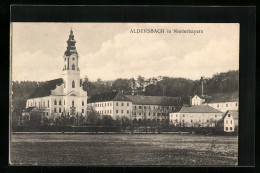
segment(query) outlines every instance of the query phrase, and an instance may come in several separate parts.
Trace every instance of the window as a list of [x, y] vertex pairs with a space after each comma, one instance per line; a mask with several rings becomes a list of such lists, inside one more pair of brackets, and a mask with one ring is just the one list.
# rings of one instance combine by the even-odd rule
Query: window
[[122, 115], [124, 112], [122, 109], [121, 111]]
[[110, 106], [112, 106], [112, 103], [110, 103]]
[[56, 108], [54, 108], [54, 112], [56, 113]]
[[193, 123], [193, 120], [191, 120], [191, 123]]
[[61, 108], [59, 108], [59, 113], [61, 113]]
[[129, 110], [127, 110], [127, 114], [129, 114]]
[[45, 101], [43, 101], [43, 107], [45, 107]]
[[65, 104], [65, 99], [64, 101], [64, 106]]
[[228, 107], [228, 104], [226, 104], [226, 107]]
[[206, 121], [209, 122], [209, 120]]
[[136, 115], [136, 112], [134, 112], [134, 115]]
[[82, 106], [84, 106], [84, 101], [82, 101]]
[[230, 130], [232, 130], [232, 127], [230, 127]]
[[72, 106], [74, 106], [74, 99], [72, 102]]
[[129, 103], [127, 103], [127, 106], [129, 106]]
[[75, 65], [73, 64], [72, 66], [72, 70], [75, 70]]
[[48, 108], [49, 106], [49, 99], [48, 101]]
[[105, 105], [106, 107], [106, 102]]
[[66, 69], [66, 64], [65, 66], [65, 71]]
[[228, 117], [230, 117], [230, 114], [228, 114]]
[[110, 110], [110, 115], [112, 112], [112, 110]]
[[185, 117], [184, 113], [183, 116], [184, 117]]
[[46, 115], [48, 115], [48, 112], [46, 112]]
[[103, 107], [103, 102], [101, 106]]
[[118, 102], [117, 101], [116, 106], [118, 106]]
[[199, 121], [200, 122], [201, 122], [200, 118]]
[[142, 106], [139, 106], [139, 109], [142, 109]]
[[237, 106], [238, 106], [238, 103], [234, 104]]
[[219, 104], [217, 106], [219, 109]]
[[217, 115], [215, 115], [215, 118], [217, 118]]
[[72, 84], [72, 88], [75, 88], [75, 81], [73, 79]]
[[84, 109], [82, 109], [82, 113], [84, 113]]
[[118, 113], [118, 110], [116, 110], [116, 113]]
[[55, 98], [54, 103], [54, 105], [57, 105], [57, 102]]
[[146, 116], [146, 113], [144, 113], [144, 116]]
[[136, 109], [136, 106], [134, 106], [134, 109]]
[[150, 112], [149, 111], [148, 116], [150, 116]]
[[144, 106], [144, 109], [146, 109], [146, 106]]
[[61, 100], [59, 100], [59, 105], [61, 105]]
[[183, 123], [185, 123], [185, 120], [183, 120]]
[[228, 131], [228, 127], [226, 127], [226, 131]]
[[178, 117], [178, 114], [176, 114], [176, 117]]
[[138, 114], [141, 115], [141, 113]]
[[124, 103], [121, 103], [121, 106], [124, 106]]
[[155, 113], [153, 113], [153, 116], [155, 116]]

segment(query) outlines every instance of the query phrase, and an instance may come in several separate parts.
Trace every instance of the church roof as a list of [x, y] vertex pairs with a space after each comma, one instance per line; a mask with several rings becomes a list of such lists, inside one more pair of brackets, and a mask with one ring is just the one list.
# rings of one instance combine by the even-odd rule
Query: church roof
[[51, 95], [51, 90], [53, 90], [57, 87], [55, 86], [59, 86], [63, 83], [63, 79], [61, 78], [57, 78], [59, 79], [56, 79], [44, 82], [42, 85], [42, 86], [36, 88], [35, 90], [29, 98], [29, 99], [34, 98], [49, 96]]
[[179, 106], [179, 105], [181, 98], [179, 97], [172, 97], [156, 96], [151, 96], [135, 95], [127, 95], [127, 97], [131, 100], [133, 104], [140, 105], [157, 105], [174, 106]]
[[87, 102], [90, 103], [100, 102], [111, 101], [132, 101], [121, 92], [116, 91], [114, 92], [107, 92], [99, 94], [94, 95], [89, 98]]
[[194, 105], [187, 107], [183, 106], [179, 112], [180, 113], [222, 113], [222, 112], [207, 105]]

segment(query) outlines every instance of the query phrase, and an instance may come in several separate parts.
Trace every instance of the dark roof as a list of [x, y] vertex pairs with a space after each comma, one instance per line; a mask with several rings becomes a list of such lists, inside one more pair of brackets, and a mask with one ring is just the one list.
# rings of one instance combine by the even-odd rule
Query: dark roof
[[222, 113], [222, 112], [207, 105], [194, 105], [190, 106], [187, 106], [189, 107], [183, 106], [179, 112], [180, 113]]
[[180, 97], [172, 97], [156, 96], [151, 96], [135, 95], [126, 95], [132, 102], [133, 104], [140, 105], [157, 105], [174, 106], [179, 106], [181, 99]]
[[90, 103], [100, 102], [111, 101], [132, 101], [121, 92], [116, 91], [114, 92], [107, 92], [99, 94], [94, 95], [89, 98], [87, 102]]
[[56, 79], [44, 82], [41, 87], [36, 88], [32, 95], [29, 98], [29, 99], [34, 98], [49, 96], [51, 95], [51, 90], [53, 90], [57, 87], [55, 86], [59, 86], [63, 83], [63, 79], [61, 78], [57, 78], [59, 79]]
[[236, 110], [228, 110], [223, 117], [223, 119], [230, 113], [232, 115], [233, 119], [238, 119], [238, 111]]
[[238, 92], [232, 92], [228, 93], [220, 93], [212, 94], [212, 99], [210, 99], [206, 102], [210, 103], [214, 103], [225, 102], [234, 102], [238, 101]]

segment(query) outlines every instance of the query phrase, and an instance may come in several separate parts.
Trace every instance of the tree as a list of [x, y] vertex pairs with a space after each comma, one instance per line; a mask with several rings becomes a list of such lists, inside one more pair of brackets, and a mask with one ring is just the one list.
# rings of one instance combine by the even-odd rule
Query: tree
[[99, 121], [100, 120], [101, 120], [100, 116], [96, 111], [92, 111], [88, 113], [87, 118], [87, 122], [88, 122], [92, 125], [97, 125]]
[[103, 115], [102, 118], [102, 125], [107, 126], [113, 126], [113, 118], [109, 115]]

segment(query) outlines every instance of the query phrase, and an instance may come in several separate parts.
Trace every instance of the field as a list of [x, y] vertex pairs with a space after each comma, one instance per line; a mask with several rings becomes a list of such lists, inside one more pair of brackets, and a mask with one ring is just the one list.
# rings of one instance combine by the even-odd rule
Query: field
[[237, 165], [238, 149], [238, 136], [209, 136], [185, 134], [180, 135], [176, 134], [89, 134], [13, 134], [11, 138], [10, 149], [10, 162], [14, 165], [58, 165], [82, 166], [93, 165]]

